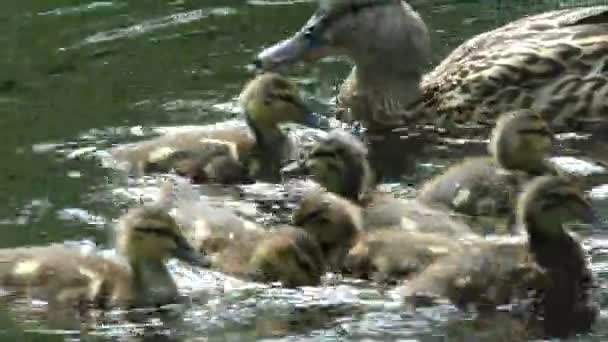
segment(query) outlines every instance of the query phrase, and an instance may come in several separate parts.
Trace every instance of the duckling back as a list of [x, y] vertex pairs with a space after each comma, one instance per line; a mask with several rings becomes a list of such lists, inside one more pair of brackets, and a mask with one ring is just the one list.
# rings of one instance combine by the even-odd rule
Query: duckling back
[[346, 273], [355, 277], [371, 279], [378, 281], [392, 281], [406, 279], [424, 270], [442, 257], [458, 252], [462, 247], [458, 240], [439, 234], [407, 231], [391, 228], [384, 228], [366, 232], [359, 240], [350, 250], [345, 259], [344, 268]]
[[594, 293], [594, 279], [579, 241], [565, 229], [565, 225], [575, 221], [594, 223], [596, 219], [591, 206], [582, 193], [569, 179], [555, 176], [541, 176], [529, 182], [518, 197], [517, 219], [526, 229], [528, 235], [515, 238], [497, 237], [493, 240], [483, 240], [471, 241], [470, 245], [456, 253], [438, 261], [403, 287], [405, 297], [414, 297], [420, 293], [446, 297], [463, 308], [473, 305], [483, 308], [492, 309], [501, 304], [514, 304], [525, 313], [521, 319], [545, 336], [566, 337], [577, 333], [589, 331], [596, 319], [598, 310]]
[[65, 305], [70, 306], [79, 305], [101, 307], [108, 307], [138, 304], [133, 301], [137, 298], [131, 282], [132, 274], [128, 265], [109, 260], [95, 254], [86, 255], [76, 248], [68, 248], [61, 245], [50, 245], [52, 246], [27, 247], [0, 250], [0, 259], [2, 266], [0, 270], [0, 280], [2, 288], [18, 296], [25, 296], [32, 299], [46, 300], [52, 305]]

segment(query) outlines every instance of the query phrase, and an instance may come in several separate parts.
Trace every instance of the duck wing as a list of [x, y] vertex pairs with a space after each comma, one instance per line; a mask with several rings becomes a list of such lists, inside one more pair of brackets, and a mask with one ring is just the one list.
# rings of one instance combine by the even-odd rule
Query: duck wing
[[[129, 285], [130, 273], [128, 266], [116, 263], [95, 253], [86, 254], [75, 248], [67, 248], [59, 244], [47, 246], [25, 247], [0, 250], [0, 285], [7, 294], [48, 301], [53, 304], [82, 304], [86, 303], [100, 306], [106, 304], [107, 296], [126, 296], [123, 298], [115, 298], [121, 300], [129, 296], [130, 287]], [[126, 280], [122, 289], [114, 288], [118, 283]]]
[[493, 122], [500, 113], [514, 109], [531, 108], [542, 112], [554, 127], [572, 127], [578, 123], [593, 122], [605, 118], [608, 105], [605, 100], [608, 93], [608, 5], [554, 11], [519, 19], [495, 30], [483, 33], [467, 41], [457, 48], [423, 80], [421, 104], [425, 110], [430, 110], [455, 122], [475, 122], [486, 123]]

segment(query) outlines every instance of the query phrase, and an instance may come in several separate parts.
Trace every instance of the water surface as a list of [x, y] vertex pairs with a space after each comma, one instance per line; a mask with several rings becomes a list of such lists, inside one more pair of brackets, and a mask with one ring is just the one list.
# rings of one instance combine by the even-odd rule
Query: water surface
[[[0, 248], [47, 242], [88, 239], [105, 245], [111, 220], [131, 203], [116, 190], [124, 191], [128, 181], [121, 175], [102, 167], [87, 152], [152, 134], [154, 127], [209, 123], [236, 117], [235, 98], [244, 82], [252, 75], [248, 65], [257, 51], [298, 28], [314, 10], [314, 1], [222, 1], [162, 0], [112, 1], [24, 0], [0, 2], [3, 33], [0, 38], [0, 126], [3, 136], [0, 152], [4, 159], [0, 167]], [[244, 340], [293, 336], [308, 340], [373, 339], [444, 340], [447, 320], [463, 317], [448, 305], [412, 314], [406, 313], [392, 295], [361, 283], [336, 280], [333, 286], [292, 290], [239, 284], [218, 274], [201, 273], [175, 267], [176, 276], [195, 303], [178, 315], [143, 315], [138, 324], [124, 322], [119, 314], [83, 324], [38, 310], [7, 309], [0, 312], [0, 322], [5, 338], [40, 341], [81, 339], [106, 341], [127, 340]], [[430, 26], [433, 42], [434, 60], [429, 62], [429, 69], [466, 38], [527, 14], [571, 5], [603, 1], [512, 0], [508, 1], [420, 0], [412, 1]], [[290, 73], [320, 110], [327, 107], [336, 87], [350, 70], [346, 60], [328, 59], [309, 67], [295, 67]], [[586, 241], [593, 250], [593, 268], [601, 279], [607, 271], [606, 243], [599, 231]], [[596, 332], [581, 340], [592, 341], [606, 339], [608, 328], [604, 310]], [[605, 191], [595, 191], [598, 208], [608, 208]]]

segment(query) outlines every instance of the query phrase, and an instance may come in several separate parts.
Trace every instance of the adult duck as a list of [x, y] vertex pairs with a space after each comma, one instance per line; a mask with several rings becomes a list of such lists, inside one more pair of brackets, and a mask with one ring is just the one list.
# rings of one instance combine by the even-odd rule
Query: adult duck
[[356, 66], [340, 90], [338, 107], [352, 112], [352, 118], [361, 121], [371, 130], [404, 125], [411, 120], [429, 121], [435, 125], [442, 119], [461, 123], [493, 121], [502, 113], [516, 109], [533, 109], [547, 114], [551, 126], [575, 127], [578, 123], [595, 118], [605, 118], [607, 105], [604, 100], [608, 91], [608, 6], [585, 7], [553, 11], [520, 19], [497, 29], [475, 36], [457, 48], [431, 72], [424, 75], [430, 56], [429, 33], [424, 21], [405, 0], [322, 0], [318, 10], [295, 35], [262, 51], [255, 62], [262, 68], [271, 69], [301, 60], [311, 61], [327, 55], [343, 54], [351, 58]]

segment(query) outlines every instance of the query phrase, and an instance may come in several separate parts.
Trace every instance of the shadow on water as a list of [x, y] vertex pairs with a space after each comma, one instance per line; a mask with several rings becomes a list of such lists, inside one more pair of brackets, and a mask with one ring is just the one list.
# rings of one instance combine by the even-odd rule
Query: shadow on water
[[[0, 15], [3, 31], [0, 39], [0, 126], [4, 135], [0, 150], [3, 160], [0, 166], [0, 206], [1, 247], [75, 239], [89, 239], [105, 244], [111, 222], [129, 203], [117, 203], [113, 191], [128, 183], [124, 177], [99, 166], [97, 159], [88, 157], [87, 152], [154, 134], [153, 127], [208, 123], [239, 116], [231, 109], [244, 82], [252, 75], [248, 65], [256, 51], [297, 28], [310, 15], [315, 5], [313, 1], [200, 1], [186, 0], [44, 1], [2, 1]], [[20, 312], [7, 308], [0, 311], [1, 336], [7, 340], [49, 341], [81, 338], [85, 340], [206, 340], [274, 338], [296, 335], [308, 340], [351, 338], [391, 339], [396, 337], [440, 342], [452, 331], [441, 324], [454, 313], [449, 308], [414, 316], [405, 313], [393, 298], [359, 283], [317, 289], [312, 301], [306, 292], [272, 291], [236, 292], [224, 291], [226, 279], [219, 276], [215, 281], [193, 277], [208, 294], [204, 304], [196, 304], [184, 314], [161, 325], [157, 316], [149, 316], [145, 324], [132, 325], [110, 320], [81, 335], [89, 326], [79, 321], [55, 322], [42, 314]], [[526, 14], [576, 4], [599, 3], [603, 1], [512, 0], [508, 1], [413, 0], [432, 31], [434, 58], [429, 67], [439, 62], [449, 51], [469, 37]], [[349, 66], [339, 59], [328, 59], [312, 67], [295, 67], [292, 76], [320, 110], [326, 108], [340, 81], [348, 72]], [[605, 279], [608, 268], [608, 245], [600, 234], [590, 240], [594, 271]], [[596, 333], [584, 340], [600, 340], [608, 334], [607, 321], [602, 317]], [[605, 158], [608, 152], [602, 145], [590, 151], [595, 158]], [[599, 193], [598, 206], [608, 213], [605, 190]], [[568, 145], [574, 155], [587, 146], [580, 143]], [[471, 145], [467, 153], [478, 153], [485, 148], [479, 143]], [[447, 146], [444, 163], [457, 158]], [[606, 292], [604, 288], [602, 302], [606, 308]], [[53, 323], [59, 324], [58, 328], [44, 327]]]

